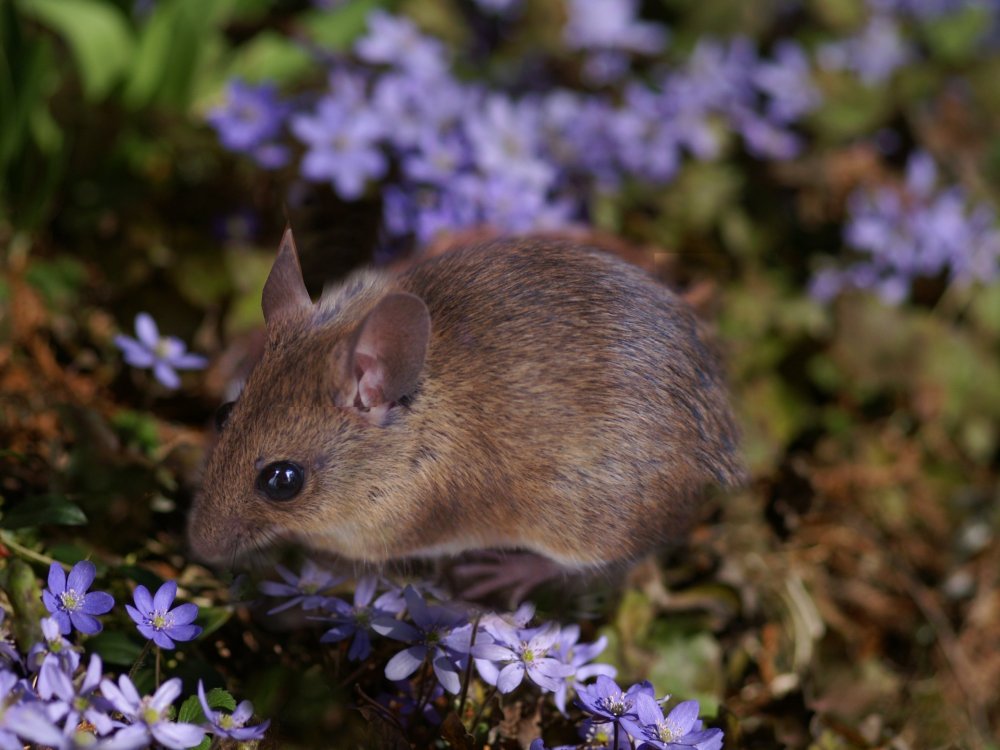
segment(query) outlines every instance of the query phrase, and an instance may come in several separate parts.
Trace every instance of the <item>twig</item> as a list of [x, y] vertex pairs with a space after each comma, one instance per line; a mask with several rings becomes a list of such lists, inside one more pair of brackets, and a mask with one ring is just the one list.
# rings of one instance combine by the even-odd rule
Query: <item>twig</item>
[[53, 558], [37, 552], [14, 541], [7, 532], [0, 532], [0, 541], [20, 556], [31, 561], [51, 566], [52, 563], [57, 563], [69, 573], [72, 567]]
[[[473, 658], [470, 653], [466, 669], [460, 697], [460, 701], [457, 714], [461, 718], [463, 715], [464, 709], [468, 694], [469, 686], [471, 682], [471, 675], [473, 663]], [[472, 624], [472, 630], [470, 640], [470, 651], [475, 644], [479, 623], [483, 613], [479, 613], [476, 617]]]

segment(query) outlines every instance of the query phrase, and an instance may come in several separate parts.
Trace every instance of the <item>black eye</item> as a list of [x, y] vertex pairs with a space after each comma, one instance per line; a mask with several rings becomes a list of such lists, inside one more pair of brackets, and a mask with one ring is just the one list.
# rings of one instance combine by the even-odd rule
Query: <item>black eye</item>
[[223, 404], [217, 409], [214, 415], [215, 427], [217, 431], [221, 432], [225, 425], [235, 403], [231, 401]]
[[300, 466], [292, 462], [280, 461], [267, 465], [259, 474], [257, 480], [257, 487], [270, 501], [287, 501], [299, 494], [304, 483], [304, 471]]

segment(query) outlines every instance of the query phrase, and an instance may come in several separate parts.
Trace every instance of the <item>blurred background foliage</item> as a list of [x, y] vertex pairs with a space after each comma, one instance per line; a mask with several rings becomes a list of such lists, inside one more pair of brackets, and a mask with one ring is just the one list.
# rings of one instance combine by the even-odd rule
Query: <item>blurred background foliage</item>
[[[795, 125], [805, 147], [785, 160], [752, 158], [727, 130], [717, 159], [690, 161], [661, 186], [632, 181], [589, 196], [586, 237], [640, 259], [680, 288], [715, 328], [726, 355], [753, 479], [743, 493], [713, 500], [688, 546], [636, 571], [628, 590], [589, 612], [585, 628], [610, 636], [609, 658], [630, 678], [651, 678], [659, 691], [700, 699], [726, 730], [728, 747], [859, 748], [998, 747], [1000, 666], [1000, 284], [959, 284], [945, 272], [916, 278], [896, 305], [862, 289], [820, 301], [808, 288], [821, 268], [857, 261], [843, 234], [858, 186], [898, 186], [912, 152], [932, 153], [943, 179], [983, 205], [995, 205], [1000, 183], [1000, 61], [995, 8], [975, 1], [927, 18], [904, 16], [906, 41], [919, 53], [876, 84], [834, 68], [812, 67], [821, 102]], [[457, 73], [515, 91], [534, 70], [555, 71], [583, 89], [576, 59], [561, 46], [562, 3], [528, 0], [518, 19], [501, 26], [462, 0], [307, 2], [292, 0], [0, 0], [0, 513], [0, 569], [29, 549], [71, 562], [86, 556], [120, 576], [116, 598], [123, 600], [127, 583], [175, 578], [202, 608], [210, 633], [168, 667], [177, 673], [228, 681], [274, 721], [280, 747], [348, 746], [366, 736], [350, 690], [339, 682], [336, 649], [319, 649], [315, 630], [273, 630], [226, 606], [225, 584], [185, 557], [182, 528], [214, 411], [255, 355], [260, 290], [286, 216], [296, 225], [308, 275], [317, 286], [383, 253], [378, 190], [347, 202], [326, 185], [303, 182], [292, 167], [265, 169], [222, 148], [206, 119], [233, 80], [274, 83], [293, 98], [326, 86], [325, 59], [348, 52], [378, 7], [406, 15], [459, 51]], [[679, 64], [705, 39], [745, 35], [765, 51], [790, 38], [811, 52], [860, 32], [872, 10], [861, 0], [647, 0], [641, 16], [670, 28], [669, 58]], [[182, 391], [170, 393], [146, 374], [125, 369], [111, 339], [142, 310], [214, 360], [205, 375], [186, 374]], [[129, 664], [140, 647], [125, 636], [106, 634], [87, 643], [113, 664]], [[396, 259], [414, 250], [393, 245]]]

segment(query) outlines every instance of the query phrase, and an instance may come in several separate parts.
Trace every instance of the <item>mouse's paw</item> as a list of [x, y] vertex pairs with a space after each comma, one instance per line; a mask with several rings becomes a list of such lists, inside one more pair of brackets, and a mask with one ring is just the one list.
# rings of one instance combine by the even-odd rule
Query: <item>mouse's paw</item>
[[513, 608], [525, 600], [527, 594], [539, 586], [555, 578], [565, 574], [565, 570], [558, 564], [542, 556], [528, 552], [485, 551], [472, 560], [456, 564], [451, 571], [458, 584], [458, 590], [463, 598], [470, 600], [478, 600], [506, 593], [507, 604]]

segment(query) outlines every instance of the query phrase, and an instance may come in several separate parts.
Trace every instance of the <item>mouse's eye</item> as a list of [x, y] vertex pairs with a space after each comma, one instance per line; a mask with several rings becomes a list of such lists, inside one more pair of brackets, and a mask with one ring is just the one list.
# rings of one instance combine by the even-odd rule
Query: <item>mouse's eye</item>
[[221, 432], [224, 427], [235, 404], [235, 401], [223, 403], [216, 411], [214, 417], [215, 427], [217, 431]]
[[257, 480], [257, 487], [270, 501], [287, 501], [299, 494], [304, 483], [304, 471], [298, 464], [287, 461], [280, 461], [267, 465], [259, 474]]

